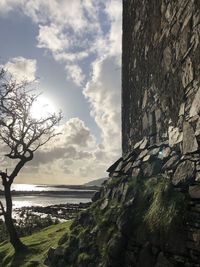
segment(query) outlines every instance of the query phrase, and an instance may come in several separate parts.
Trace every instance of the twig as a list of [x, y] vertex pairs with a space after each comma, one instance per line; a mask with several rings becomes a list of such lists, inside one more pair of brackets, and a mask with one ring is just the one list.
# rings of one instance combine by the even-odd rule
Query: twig
[[0, 212], [0, 215], [5, 215], [5, 210], [1, 201], [0, 200], [0, 205], [2, 212], [1, 214]]

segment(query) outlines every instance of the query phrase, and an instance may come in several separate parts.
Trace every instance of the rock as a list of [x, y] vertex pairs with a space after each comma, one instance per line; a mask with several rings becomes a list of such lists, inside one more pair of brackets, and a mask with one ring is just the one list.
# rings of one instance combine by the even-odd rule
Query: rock
[[122, 170], [122, 172], [126, 174], [130, 174], [132, 169], [132, 162], [129, 162]]
[[136, 177], [135, 178], [139, 176], [140, 172], [140, 168], [136, 168], [138, 167], [134, 168], [133, 167], [132, 173], [132, 177]]
[[200, 136], [200, 117], [199, 117], [196, 123], [195, 137], [196, 136]]
[[191, 59], [188, 56], [183, 67], [182, 82], [184, 89], [193, 79], [193, 68]]
[[141, 159], [147, 155], [148, 151], [148, 149], [143, 150], [140, 154], [139, 153], [138, 160]]
[[67, 242], [68, 238], [69, 238], [67, 233], [66, 233], [59, 239], [58, 244], [58, 245], [62, 245]]
[[169, 146], [172, 147], [176, 144], [180, 143], [182, 141], [183, 137], [183, 133], [179, 131], [179, 128], [177, 127], [169, 126], [168, 130], [169, 142]]
[[134, 145], [134, 150], [137, 150], [143, 141], [143, 139], [139, 141]]
[[160, 147], [156, 147], [158, 148], [154, 148], [149, 151], [148, 154], [154, 156], [158, 154], [160, 150]]
[[171, 158], [163, 165], [162, 170], [166, 171], [164, 170], [169, 170], [175, 168], [178, 163], [179, 156], [175, 154], [176, 155], [171, 156]]
[[103, 210], [107, 207], [109, 202], [107, 198], [105, 199], [104, 199], [100, 207], [101, 210]]
[[142, 150], [145, 149], [147, 147], [148, 143], [148, 142], [147, 138], [144, 138], [140, 146], [138, 147]]
[[121, 165], [123, 161], [123, 158], [122, 157], [120, 158], [113, 164], [107, 169], [107, 172], [111, 173], [115, 171], [119, 165]]
[[163, 252], [160, 252], [157, 259], [157, 263], [156, 263], [155, 267], [173, 267], [174, 265], [168, 261], [166, 257], [164, 256]]
[[65, 267], [66, 265], [66, 263], [64, 259], [59, 259], [58, 264], [57, 266], [60, 267]]
[[122, 193], [122, 201], [125, 201], [127, 194], [127, 193], [129, 189], [129, 185], [126, 183], [123, 188]]
[[138, 161], [134, 161], [132, 165], [133, 168], [138, 167], [141, 165], [141, 160], [136, 160]]
[[150, 155], [146, 155], [143, 159], [143, 163], [144, 162], [149, 160], [151, 156]]
[[141, 168], [143, 172], [143, 176], [146, 177], [150, 177], [155, 175], [159, 173], [161, 169], [162, 164], [161, 160], [157, 159], [158, 160], [155, 160], [151, 162], [150, 161], [146, 162], [143, 163]]
[[171, 152], [171, 151], [170, 147], [164, 147], [163, 149], [159, 151], [158, 158], [162, 160], [168, 158]]
[[98, 191], [94, 193], [91, 199], [92, 199], [92, 202], [96, 202], [100, 197], [101, 194], [100, 191]]
[[197, 151], [198, 149], [198, 145], [193, 128], [192, 127], [189, 122], [185, 121], [183, 124], [183, 154], [191, 153]]
[[200, 171], [198, 171], [197, 170], [196, 175], [195, 181], [200, 182]]
[[139, 262], [137, 266], [140, 267], [154, 267], [155, 263], [155, 257], [152, 252], [151, 247], [149, 243], [148, 243], [144, 245], [146, 246], [141, 250], [139, 257]]
[[54, 256], [64, 256], [64, 254], [65, 248], [61, 246], [59, 246], [55, 249], [54, 254]]
[[199, 88], [195, 96], [194, 97], [189, 113], [189, 116], [192, 117], [196, 115], [199, 115], [200, 113], [200, 88]]
[[179, 112], [179, 116], [183, 116], [185, 112], [185, 102], [183, 102], [180, 106]]
[[189, 194], [192, 199], [200, 199], [200, 185], [196, 185], [192, 186], [189, 186]]
[[[132, 161], [136, 158], [136, 153], [134, 150], [128, 153], [124, 156], [123, 157], [123, 162], [127, 162]], [[117, 170], [118, 169], [114, 170], [117, 171]]]
[[56, 249], [52, 247], [50, 247], [47, 253], [47, 256], [48, 260], [52, 261], [54, 257], [54, 254]]
[[170, 68], [172, 57], [172, 55], [170, 47], [166, 47], [163, 52], [163, 59], [166, 70], [168, 71]]
[[194, 180], [194, 169], [195, 165], [192, 161], [186, 160], [179, 164], [172, 178], [172, 182], [175, 186], [179, 185], [183, 185], [184, 184], [186, 185], [191, 184]]
[[124, 250], [125, 248], [125, 241], [123, 236], [119, 234], [115, 234], [112, 238], [108, 243], [108, 254], [111, 258], [118, 259]]

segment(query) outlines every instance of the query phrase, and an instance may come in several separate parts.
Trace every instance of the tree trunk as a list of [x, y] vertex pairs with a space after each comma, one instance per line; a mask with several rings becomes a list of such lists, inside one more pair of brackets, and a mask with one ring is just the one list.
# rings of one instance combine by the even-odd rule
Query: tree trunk
[[20, 240], [15, 227], [14, 224], [12, 217], [12, 201], [10, 188], [11, 186], [7, 181], [5, 185], [4, 183], [5, 196], [6, 202], [6, 210], [4, 214], [5, 221], [6, 227], [10, 237], [10, 241], [15, 250], [16, 253], [22, 251], [26, 249], [26, 247]]

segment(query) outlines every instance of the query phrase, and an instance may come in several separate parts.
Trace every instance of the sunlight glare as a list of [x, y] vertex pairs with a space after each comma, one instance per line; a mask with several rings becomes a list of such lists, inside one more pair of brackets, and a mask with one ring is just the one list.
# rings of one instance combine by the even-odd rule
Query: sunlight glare
[[31, 115], [34, 119], [39, 119], [44, 118], [49, 115], [55, 113], [56, 111], [54, 104], [51, 102], [49, 98], [41, 96], [39, 96], [37, 100], [34, 103], [30, 111]]

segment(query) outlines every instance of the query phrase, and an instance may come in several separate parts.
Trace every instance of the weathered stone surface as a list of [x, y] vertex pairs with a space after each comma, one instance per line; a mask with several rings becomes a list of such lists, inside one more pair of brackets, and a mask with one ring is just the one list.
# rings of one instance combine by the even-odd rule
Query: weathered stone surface
[[101, 210], [103, 210], [107, 207], [109, 202], [107, 198], [105, 199], [104, 199], [100, 207]]
[[199, 138], [200, 134], [200, 116], [199, 119], [197, 121], [196, 125], [195, 136], [198, 136]]
[[55, 248], [50, 247], [47, 253], [47, 256], [50, 261], [53, 259], [55, 251]]
[[120, 158], [113, 164], [107, 169], [107, 172], [111, 173], [115, 171], [116, 168], [120, 165], [121, 166], [123, 159], [122, 157]]
[[183, 66], [182, 81], [182, 83], [184, 88], [192, 81], [194, 76], [193, 73], [193, 68], [191, 59], [188, 57], [186, 60], [186, 61]]
[[190, 110], [189, 114], [191, 118], [192, 117], [196, 115], [199, 115], [200, 113], [200, 88], [199, 88], [195, 96], [194, 97]]
[[170, 147], [163, 147], [165, 148], [161, 149], [158, 155], [158, 158], [162, 160], [168, 158], [171, 152], [171, 151]]
[[186, 160], [179, 164], [174, 174], [172, 179], [172, 183], [177, 186], [177, 185], [186, 184], [191, 184], [194, 180], [194, 169], [195, 165], [192, 161]]
[[134, 161], [132, 166], [133, 168], [138, 167], [141, 165], [141, 160], [136, 160], [138, 161]]
[[143, 159], [143, 163], [144, 162], [149, 160], [151, 156], [150, 155], [146, 155]]
[[132, 173], [132, 177], [138, 177], [140, 173], [140, 168], [136, 168], [138, 167], [134, 168], [133, 167]]
[[139, 147], [141, 150], [146, 148], [148, 144], [148, 140], [149, 139], [145, 138], [144, 139]]
[[139, 155], [137, 159], [137, 160], [141, 159], [147, 155], [148, 151], [148, 149], [146, 149], [142, 151]]
[[189, 122], [185, 121], [183, 124], [183, 154], [191, 153], [197, 151], [198, 149], [198, 145], [193, 128], [192, 127]]
[[160, 147], [158, 147], [151, 149], [148, 153], [149, 155], [153, 155], [153, 156], [158, 154], [160, 150]]
[[196, 174], [195, 181], [200, 182], [200, 171], [197, 171]]
[[65, 249], [63, 248], [65, 247], [59, 246], [55, 249], [54, 254], [54, 256], [64, 256]]
[[178, 127], [169, 126], [168, 130], [169, 140], [169, 145], [172, 147], [176, 144], [181, 142], [183, 138], [183, 133], [181, 132], [180, 131]]
[[122, 169], [123, 173], [130, 174], [132, 169], [132, 162], [130, 162]]
[[196, 199], [200, 199], [200, 185], [192, 185], [194, 186], [189, 186], [189, 194], [191, 198]]
[[161, 169], [162, 165], [161, 161], [158, 159], [156, 160], [155, 160], [151, 162], [147, 161], [149, 162], [144, 162], [142, 165], [141, 170], [142, 168], [143, 176], [146, 177], [150, 177], [159, 173]]
[[174, 168], [178, 162], [179, 156], [175, 154], [176, 155], [171, 156], [169, 160], [163, 165], [162, 169], [165, 170], [169, 170]]

